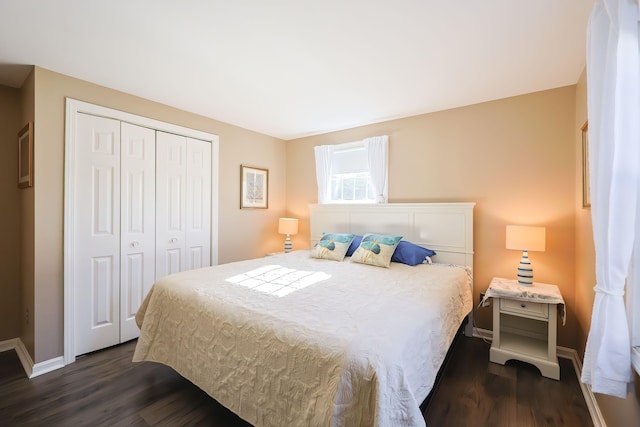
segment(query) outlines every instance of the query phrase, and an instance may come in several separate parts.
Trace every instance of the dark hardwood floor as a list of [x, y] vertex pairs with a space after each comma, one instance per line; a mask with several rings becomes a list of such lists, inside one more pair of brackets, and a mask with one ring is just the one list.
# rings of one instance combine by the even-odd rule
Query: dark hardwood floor
[[[196, 387], [169, 368], [160, 364], [131, 362], [135, 341], [121, 345], [90, 354], [63, 368], [30, 380], [26, 378], [16, 353], [12, 351], [0, 353], [0, 426], [249, 426]], [[561, 382], [541, 377], [536, 369], [526, 364], [509, 362], [505, 367], [488, 362], [489, 345], [478, 338], [459, 337], [433, 394], [424, 407], [425, 418], [429, 427], [457, 426], [591, 426], [591, 420], [570, 360], [561, 359]]]
[[490, 343], [486, 343], [482, 339], [459, 336], [451, 354], [432, 395], [427, 402], [423, 411], [428, 426], [515, 426], [519, 427], [536, 426], [569, 426], [584, 427], [593, 426], [572, 362], [567, 359], [559, 358], [560, 370], [560, 381], [542, 377], [536, 367], [522, 362], [509, 361], [504, 366], [489, 362]]

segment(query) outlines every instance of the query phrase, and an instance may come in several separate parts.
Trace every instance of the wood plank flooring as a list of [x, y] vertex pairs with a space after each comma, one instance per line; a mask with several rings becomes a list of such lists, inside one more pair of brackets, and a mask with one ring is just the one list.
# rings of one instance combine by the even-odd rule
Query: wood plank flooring
[[[80, 357], [74, 364], [30, 380], [26, 378], [15, 351], [0, 353], [0, 426], [250, 426], [169, 368], [160, 364], [131, 362], [135, 341]], [[588, 426], [592, 424], [570, 361], [561, 358], [561, 382], [541, 377], [536, 369], [526, 364], [508, 362], [505, 367], [488, 362], [489, 345], [478, 338], [459, 337], [433, 394], [423, 406], [427, 426]]]
[[559, 358], [560, 370], [560, 381], [542, 377], [537, 369], [531, 365], [516, 361], [509, 361], [504, 366], [489, 362], [490, 344], [478, 338], [469, 338], [462, 336], [457, 341], [432, 395], [426, 403], [423, 412], [428, 426], [446, 427], [451, 426], [566, 426], [587, 427], [593, 424], [571, 361], [567, 359]]

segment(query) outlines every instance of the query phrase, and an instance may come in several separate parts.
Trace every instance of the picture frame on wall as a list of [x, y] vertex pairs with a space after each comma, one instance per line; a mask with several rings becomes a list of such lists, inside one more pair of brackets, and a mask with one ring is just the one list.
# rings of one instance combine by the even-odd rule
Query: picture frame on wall
[[269, 171], [267, 169], [245, 165], [241, 165], [241, 198], [240, 209], [268, 209], [268, 179]]
[[582, 133], [582, 149], [583, 183], [583, 207], [591, 207], [590, 194], [590, 179], [589, 162], [589, 158], [588, 125], [588, 120], [581, 129]]
[[32, 122], [30, 122], [22, 128], [18, 133], [18, 188], [24, 188], [31, 187], [33, 184], [33, 126]]

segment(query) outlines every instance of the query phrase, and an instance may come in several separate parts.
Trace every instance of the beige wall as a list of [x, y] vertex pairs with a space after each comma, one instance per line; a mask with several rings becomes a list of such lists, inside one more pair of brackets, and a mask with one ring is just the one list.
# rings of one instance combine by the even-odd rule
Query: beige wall
[[[546, 251], [530, 253], [536, 281], [558, 284], [567, 304], [567, 325], [559, 327], [559, 345], [574, 348], [576, 331], [574, 274], [575, 250], [575, 145], [575, 85], [465, 107], [386, 122], [287, 142], [287, 210], [288, 214], [301, 218], [300, 233], [294, 237], [294, 247], [308, 246], [308, 204], [317, 202], [313, 146], [342, 143], [382, 134], [390, 135], [389, 202], [472, 201], [477, 203], [474, 214], [475, 232], [475, 303], [493, 276], [514, 278], [521, 253], [505, 249], [505, 228], [506, 224], [543, 225], [547, 230]], [[491, 308], [476, 310], [477, 327], [491, 329]]]
[[[282, 243], [277, 231], [277, 218], [283, 215], [285, 210], [285, 143], [281, 140], [190, 113], [36, 67], [35, 72], [35, 160], [33, 226], [35, 239], [33, 256], [35, 320], [34, 337], [35, 347], [33, 356], [36, 363], [63, 355], [63, 215], [64, 141], [65, 96], [215, 134], [220, 137], [219, 164], [219, 262], [223, 263], [260, 256], [279, 249]], [[269, 210], [239, 210], [240, 164], [249, 164], [269, 169]]]
[[0, 212], [0, 234], [3, 238], [3, 243], [0, 247], [0, 311], [2, 319], [0, 323], [0, 341], [16, 338], [20, 335], [20, 324], [16, 322], [8, 322], [4, 319], [19, 319], [21, 297], [19, 256], [20, 250], [20, 191], [17, 186], [17, 133], [22, 128], [20, 90], [0, 85], [0, 199], [4, 205]]
[[[20, 236], [21, 243], [20, 258], [21, 280], [21, 314], [16, 320], [20, 325], [20, 339], [33, 359], [35, 352], [35, 339], [34, 335], [36, 314], [35, 309], [35, 301], [34, 276], [35, 272], [34, 259], [35, 238], [34, 233], [34, 186], [20, 190], [21, 205], [20, 210]], [[33, 69], [21, 88], [21, 116], [23, 122], [34, 122], [35, 112], [35, 73]], [[37, 142], [37, 134], [34, 128], [34, 152]]]
[[575, 243], [576, 263], [576, 283], [575, 296], [576, 300], [577, 336], [576, 349], [580, 357], [583, 358], [591, 319], [591, 311], [594, 299], [593, 287], [595, 286], [595, 254], [591, 221], [591, 207], [583, 207], [583, 175], [582, 128], [587, 120], [586, 72], [584, 70], [576, 85], [576, 98], [575, 123], [574, 127], [576, 152], [575, 160], [576, 170], [575, 178], [576, 186], [575, 204], [576, 214], [576, 239]]

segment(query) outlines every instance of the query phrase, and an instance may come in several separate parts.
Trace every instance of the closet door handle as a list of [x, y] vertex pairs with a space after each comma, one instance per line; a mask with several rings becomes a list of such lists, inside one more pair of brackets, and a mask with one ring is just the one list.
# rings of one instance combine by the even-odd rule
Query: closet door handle
[[134, 248], [135, 248], [139, 246], [139, 242], [138, 241], [134, 241], [129, 245]]
[[172, 238], [171, 240], [170, 238], [170, 243], [173, 244], [177, 243], [178, 239], [176, 238]]

